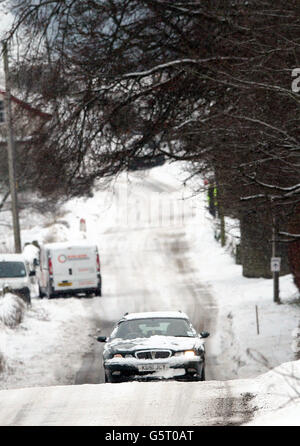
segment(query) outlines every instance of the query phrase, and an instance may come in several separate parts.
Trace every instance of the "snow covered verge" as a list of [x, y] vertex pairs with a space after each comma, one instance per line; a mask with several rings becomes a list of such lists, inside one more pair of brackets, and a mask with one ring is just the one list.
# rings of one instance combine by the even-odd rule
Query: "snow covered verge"
[[255, 409], [255, 415], [251, 421], [246, 425], [261, 426], [300, 426], [300, 361], [292, 361], [294, 362], [285, 363], [262, 375], [256, 378], [257, 388], [255, 397], [251, 404]]
[[[80, 299], [69, 298], [61, 301], [58, 305], [56, 301], [34, 299], [31, 306], [27, 307], [23, 314], [22, 321], [15, 326], [0, 324], [0, 349], [3, 367], [0, 371], [0, 388], [5, 389], [41, 386], [73, 384], [76, 372], [80, 367], [83, 354], [90, 349], [92, 341], [90, 335], [94, 312], [92, 299], [83, 305]], [[13, 315], [10, 308], [6, 315]], [[0, 307], [0, 319], [1, 317], [1, 305]]]
[[[233, 357], [231, 368], [232, 375], [239, 380], [249, 379], [249, 388], [251, 382], [257, 384], [257, 394], [251, 403], [254, 413], [252, 424], [271, 425], [300, 425], [300, 299], [299, 292], [294, 283], [292, 275], [287, 275], [280, 278], [280, 305], [273, 302], [273, 279], [250, 279], [242, 276], [242, 266], [236, 264], [233, 253], [238, 242], [239, 232], [237, 221], [226, 218], [227, 245], [223, 249], [216, 238], [218, 222], [208, 213], [205, 194], [199, 194], [192, 204], [194, 218], [188, 221], [186, 228], [186, 236], [189, 244], [195, 248], [190, 251], [190, 261], [197, 265], [200, 279], [210, 287], [215, 299], [218, 315], [218, 324], [209, 345], [219, 357], [218, 365], [226, 364], [226, 357]], [[186, 193], [187, 201], [192, 194]]]
[[0, 292], [0, 324], [7, 327], [14, 328], [22, 322], [26, 308], [26, 304], [20, 297], [15, 294], [11, 292]]
[[[0, 294], [0, 330], [4, 331], [5, 327], [14, 328], [21, 323], [23, 318], [26, 307], [25, 302], [16, 295], [10, 292], [4, 292], [4, 289]], [[0, 350], [0, 374], [4, 372], [7, 368], [6, 359], [4, 353]]]
[[[232, 365], [232, 374], [238, 378], [253, 378], [283, 363], [292, 361], [298, 358], [300, 349], [296, 345], [294, 335], [299, 331], [300, 313], [300, 307], [299, 292], [293, 282], [292, 275], [287, 275], [280, 278], [280, 293], [281, 305], [273, 303], [273, 280], [260, 278], [256, 279], [250, 279], [242, 276], [242, 267], [236, 264], [231, 252], [233, 246], [230, 241], [225, 249], [215, 240], [215, 223], [209, 213], [198, 210], [195, 218], [187, 228], [187, 238], [194, 249], [191, 253], [191, 261], [199, 265], [199, 274], [201, 282], [207, 284], [211, 289], [216, 301], [218, 314], [218, 327], [213, 340], [214, 348], [219, 350], [220, 358], [224, 357], [230, 352], [234, 352], [234, 361]], [[201, 209], [205, 209], [205, 197], [201, 197], [197, 205]], [[234, 228], [235, 236], [238, 231]]]

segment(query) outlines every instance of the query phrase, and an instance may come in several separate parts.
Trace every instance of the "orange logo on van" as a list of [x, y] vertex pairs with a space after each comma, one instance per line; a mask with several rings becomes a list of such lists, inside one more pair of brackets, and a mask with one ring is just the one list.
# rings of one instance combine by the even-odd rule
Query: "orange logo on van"
[[85, 260], [90, 258], [85, 254], [79, 254], [77, 255], [70, 255], [68, 256], [68, 260]]
[[63, 254], [62, 254], [58, 256], [58, 261], [61, 263], [65, 263], [67, 260], [72, 261], [83, 260], [87, 260], [90, 258], [85, 254], [71, 255], [67, 256]]
[[65, 263], [67, 261], [67, 257], [63, 254], [58, 256], [58, 261], [61, 263]]

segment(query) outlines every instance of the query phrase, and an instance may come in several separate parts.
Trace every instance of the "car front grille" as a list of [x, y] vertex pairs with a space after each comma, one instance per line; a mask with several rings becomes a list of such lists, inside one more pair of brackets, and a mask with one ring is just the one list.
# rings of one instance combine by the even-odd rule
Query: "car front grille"
[[173, 353], [169, 350], [145, 350], [143, 351], [139, 351], [135, 353], [136, 358], [139, 359], [147, 359], [151, 360], [156, 359], [162, 359], [169, 358], [172, 354]]

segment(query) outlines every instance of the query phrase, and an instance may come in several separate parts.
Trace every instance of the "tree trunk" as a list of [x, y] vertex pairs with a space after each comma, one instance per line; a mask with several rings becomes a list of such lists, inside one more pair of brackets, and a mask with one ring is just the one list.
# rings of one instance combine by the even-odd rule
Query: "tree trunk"
[[[240, 220], [241, 234], [241, 257], [243, 269], [243, 276], [251, 278], [257, 278], [261, 277], [266, 278], [272, 278], [272, 273], [270, 267], [270, 263], [272, 255], [272, 227], [263, 216], [256, 213], [253, 213], [242, 216]], [[280, 275], [288, 274], [290, 271], [288, 260], [288, 248], [286, 244], [282, 243], [278, 243], [277, 256], [281, 258], [281, 268]]]

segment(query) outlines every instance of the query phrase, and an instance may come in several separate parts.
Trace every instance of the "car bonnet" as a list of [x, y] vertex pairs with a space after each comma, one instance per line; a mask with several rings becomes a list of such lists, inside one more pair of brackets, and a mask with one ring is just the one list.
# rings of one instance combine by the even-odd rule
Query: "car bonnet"
[[131, 351], [155, 349], [169, 349], [173, 351], [178, 351], [187, 350], [195, 348], [199, 348], [204, 345], [204, 341], [197, 337], [181, 337], [165, 336], [155, 335], [148, 338], [141, 338], [129, 339], [125, 340], [120, 338], [116, 338], [112, 340], [107, 343], [105, 349], [109, 350], [118, 351]]

